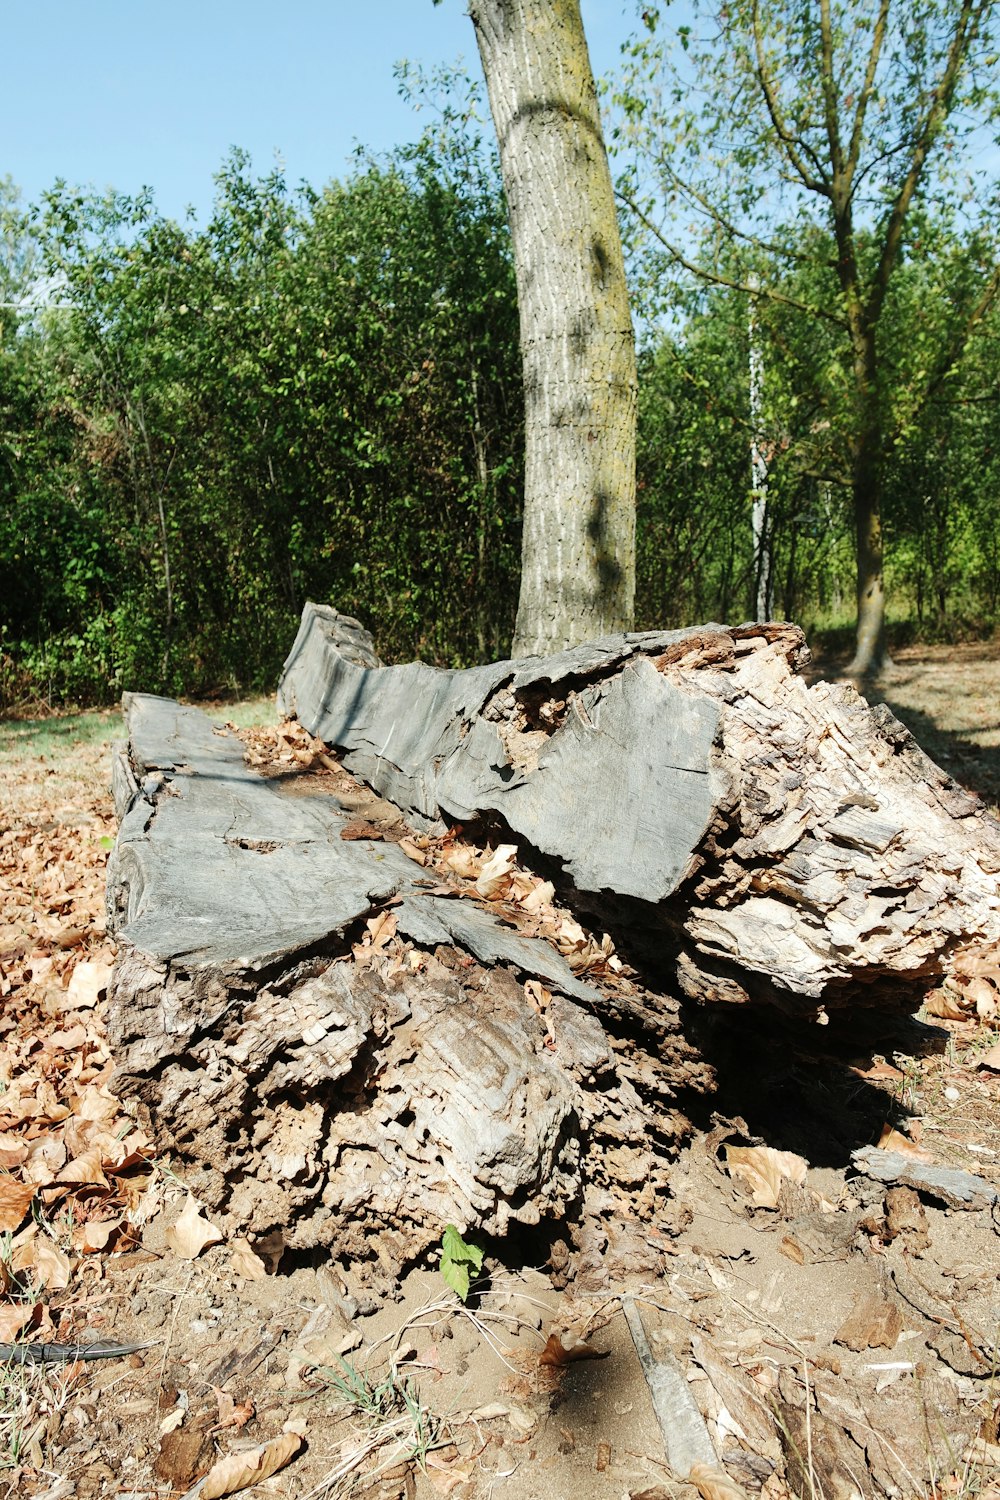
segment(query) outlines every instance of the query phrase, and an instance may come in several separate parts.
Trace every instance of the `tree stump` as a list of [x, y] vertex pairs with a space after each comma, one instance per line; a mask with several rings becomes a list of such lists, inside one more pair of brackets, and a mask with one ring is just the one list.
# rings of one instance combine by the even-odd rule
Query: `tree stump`
[[[963, 946], [1000, 938], [1000, 828], [926, 759], [890, 713], [868, 709], [851, 689], [803, 681], [804, 643], [795, 628], [770, 625], [617, 637], [555, 656], [449, 673], [417, 664], [383, 668], [358, 623], [309, 604], [280, 685], [279, 704], [341, 756], [321, 775], [264, 776], [247, 765], [239, 737], [169, 700], [127, 695], [128, 745], [116, 749], [114, 785], [121, 830], [109, 867], [109, 914], [120, 947], [108, 1008], [120, 1093], [134, 1097], [160, 1141], [188, 1163], [188, 1181], [231, 1230], [379, 1264], [393, 1274], [439, 1238], [446, 1223], [503, 1237], [520, 1225], [565, 1224], [586, 1265], [655, 1272], [660, 1252], [649, 1221], [667, 1197], [671, 1162], [715, 1076], [683, 1024], [689, 1004], [763, 1006], [819, 1021], [863, 1007], [910, 1014]], [[527, 909], [425, 865], [405, 826], [432, 840], [458, 822], [484, 842], [517, 844], [522, 868], [538, 867], [557, 887], [556, 901], [598, 933], [613, 931], [621, 961], [574, 969]], [[392, 800], [405, 823], [357, 817]]]

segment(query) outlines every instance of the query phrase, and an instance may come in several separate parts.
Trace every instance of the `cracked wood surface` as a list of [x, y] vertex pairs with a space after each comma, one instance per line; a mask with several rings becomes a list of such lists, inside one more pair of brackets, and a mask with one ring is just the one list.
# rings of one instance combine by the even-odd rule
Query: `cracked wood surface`
[[[685, 1112], [715, 1089], [713, 1071], [684, 1031], [682, 1000], [767, 1003], [806, 1018], [861, 1004], [910, 1012], [963, 946], [998, 939], [1000, 828], [936, 768], [886, 710], [870, 710], [850, 688], [802, 680], [800, 632], [773, 625], [616, 637], [552, 657], [446, 673], [420, 664], [383, 668], [358, 623], [310, 604], [284, 674], [279, 702], [341, 754], [343, 764], [425, 827], [481, 818], [521, 839], [525, 864], [544, 856], [564, 904], [612, 929], [626, 972], [584, 982], [553, 948], [479, 901], [444, 895], [393, 841], [348, 831], [365, 796], [294, 795], [294, 778], [269, 779], [245, 765], [240, 741], [193, 709], [142, 695], [125, 700], [130, 744], [117, 750], [113, 776], [121, 830], [109, 867], [109, 916], [121, 950], [109, 996], [109, 1028], [119, 1064], [115, 1090], [136, 1097], [161, 1143], [178, 1153], [191, 1188], [230, 1231], [280, 1235], [291, 1248], [323, 1246], [396, 1270], [438, 1239], [446, 1222], [503, 1236], [515, 1225], [564, 1221], [586, 1264], [653, 1270], [658, 1253], [642, 1226], [668, 1189], [671, 1159], [691, 1127]], [[354, 950], [368, 918], [394, 914], [397, 936], [363, 962]], [[543, 1010], [528, 1003], [525, 979], [540, 979], [552, 993]]]
[[416, 664], [382, 667], [362, 627], [325, 606], [307, 605], [279, 687], [279, 705], [343, 754], [344, 764], [425, 826], [498, 816], [514, 836], [562, 868], [565, 885], [587, 901], [602, 894], [622, 919], [656, 923], [678, 938], [677, 980], [691, 998], [727, 1001], [766, 1000], [819, 1016], [831, 1006], [884, 1003], [912, 1010], [961, 947], [1000, 938], [1000, 827], [932, 762], [885, 707], [869, 708], [852, 687], [821, 682], [809, 687], [798, 671], [808, 656], [798, 628], [772, 624], [618, 636], [551, 656], [451, 672]]
[[[665, 1150], [689, 1127], [671, 1102], [679, 1088], [711, 1088], [711, 1075], [680, 1034], [676, 1001], [659, 1008], [656, 1024], [664, 1055], [652, 1059], [625, 1037], [614, 1047], [596, 1014], [606, 1002], [599, 988], [580, 979], [550, 944], [512, 930], [484, 905], [428, 892], [425, 871], [392, 842], [340, 837], [354, 813], [331, 795], [298, 796], [283, 780], [270, 780], [245, 765], [241, 741], [197, 711], [165, 700], [133, 694], [124, 703], [130, 742], [115, 751], [114, 780], [120, 832], [109, 866], [109, 915], [120, 949], [110, 993], [109, 1026], [119, 1063], [115, 1088], [141, 1102], [159, 1139], [186, 1162], [191, 1189], [235, 1230], [262, 1235], [278, 1229], [292, 1248], [326, 1245], [397, 1268], [439, 1237], [446, 1222], [504, 1235], [513, 1223], [560, 1217], [585, 1198], [598, 1216], [620, 1217], [626, 1205], [665, 1187]], [[366, 918], [390, 911], [420, 957], [418, 972], [390, 953], [364, 968], [351, 957]], [[543, 1018], [525, 1000], [523, 978], [539, 978], [553, 991]]]

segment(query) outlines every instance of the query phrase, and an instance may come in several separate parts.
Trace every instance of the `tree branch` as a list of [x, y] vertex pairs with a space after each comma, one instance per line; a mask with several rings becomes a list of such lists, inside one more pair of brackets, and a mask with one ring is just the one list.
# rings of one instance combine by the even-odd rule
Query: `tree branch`
[[[752, 25], [756, 59], [756, 74], [773, 128], [788, 158], [801, 182], [808, 190], [825, 197], [830, 197], [830, 185], [821, 163], [807, 143], [789, 130], [783, 119], [773, 82], [768, 73], [759, 23], [759, 2], [755, 0], [752, 7]], [[812, 165], [807, 166], [806, 157]]]
[[[706, 217], [734, 239], [740, 240], [777, 258], [805, 265], [815, 265], [820, 258], [772, 243], [741, 229], [722, 213], [688, 181], [680, 177], [664, 158], [662, 165], [666, 178], [683, 195], [687, 197], [703, 211]], [[825, 263], [835, 269], [836, 262], [832, 258]]]
[[[928, 406], [942, 386], [957, 366], [970, 340], [990, 310], [1000, 293], [1000, 265], [997, 265], [988, 279], [978, 300], [961, 326], [955, 333], [928, 380], [920, 397], [908, 417], [909, 422], [915, 421]], [[901, 422], [894, 429], [892, 441], [896, 440], [903, 427]]]
[[870, 328], [877, 322], [900, 251], [905, 220], [922, 175], [931, 148], [948, 111], [961, 68], [983, 12], [991, 6], [994, 0], [962, 0], [961, 10], [956, 23], [943, 72], [934, 90], [926, 113], [916, 132], [915, 143], [908, 171], [899, 189], [890, 214], [880, 257], [865, 310], [865, 321]]
[[839, 128], [837, 86], [834, 70], [834, 55], [830, 6], [830, 0], [820, 0], [821, 66], [821, 83], [824, 105], [824, 118], [827, 135], [832, 173], [831, 194], [836, 212], [849, 194], [849, 171], [847, 177], [845, 194], [845, 166]]
[[865, 116], [873, 90], [878, 63], [885, 37], [890, 4], [890, 0], [881, 0], [878, 17], [876, 21], [863, 85], [858, 98], [848, 154], [851, 179], [855, 174], [859, 161]]
[[667, 238], [641, 207], [631, 196], [620, 189], [616, 189], [616, 197], [625, 204], [643, 225], [664, 247], [675, 261], [705, 283], [725, 287], [748, 296], [756, 297], [793, 308], [830, 323], [839, 328], [849, 332], [849, 325], [845, 319], [827, 309], [811, 304], [764, 286], [752, 286], [748, 283], [727, 278], [691, 261]]

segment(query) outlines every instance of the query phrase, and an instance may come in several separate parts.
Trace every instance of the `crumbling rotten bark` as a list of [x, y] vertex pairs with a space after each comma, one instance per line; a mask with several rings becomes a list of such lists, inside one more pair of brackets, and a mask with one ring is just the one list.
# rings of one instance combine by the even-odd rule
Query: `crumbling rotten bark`
[[[110, 1028], [120, 1066], [115, 1086], [147, 1109], [160, 1140], [188, 1159], [188, 1179], [217, 1215], [252, 1236], [279, 1229], [291, 1247], [330, 1246], [346, 1257], [378, 1256], [393, 1270], [439, 1238], [445, 1222], [502, 1235], [518, 1224], [566, 1221], [593, 1256], [652, 1271], [656, 1255], [647, 1219], [668, 1188], [670, 1164], [694, 1101], [711, 1093], [714, 1076], [682, 1027], [683, 1000], [764, 1004], [815, 1020], [856, 1005], [911, 1012], [960, 947], [1000, 938], [1000, 828], [926, 759], [887, 711], [868, 709], [852, 690], [801, 679], [802, 636], [789, 626], [750, 626], [612, 638], [556, 656], [446, 673], [417, 664], [382, 668], [358, 623], [310, 604], [283, 676], [279, 701], [419, 829], [459, 823], [520, 843], [524, 864], [541, 866], [585, 924], [614, 931], [626, 969], [578, 975], [513, 906], [481, 901], [412, 860], [392, 838], [342, 837], [358, 809], [349, 798], [291, 777], [270, 780], [246, 766], [239, 738], [169, 700], [133, 696], [125, 704], [130, 743], [116, 754], [115, 791], [121, 826], [109, 873], [109, 907], [121, 950], [111, 991]], [[385, 946], [357, 951], [366, 922], [388, 915], [395, 929]]]
[[929, 759], [886, 707], [870, 708], [851, 686], [807, 683], [797, 670], [808, 660], [803, 637], [795, 626], [771, 624], [615, 637], [553, 656], [448, 673], [418, 664], [378, 668], [361, 627], [324, 607], [308, 605], [278, 692], [282, 709], [343, 753], [344, 764], [402, 807], [407, 815], [428, 824], [495, 816], [517, 837], [558, 865], [580, 899], [678, 936], [678, 980], [687, 995], [711, 1001], [765, 1000], [803, 1014], [861, 1003], [914, 1007], [922, 987], [944, 973], [954, 949], [1000, 937], [1000, 827]]

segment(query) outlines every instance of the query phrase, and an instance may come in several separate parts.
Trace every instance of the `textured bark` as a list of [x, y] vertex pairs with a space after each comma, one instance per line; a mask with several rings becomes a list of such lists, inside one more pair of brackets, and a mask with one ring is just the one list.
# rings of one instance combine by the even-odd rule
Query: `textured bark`
[[855, 459], [853, 480], [857, 573], [857, 620], [855, 653], [844, 674], [862, 679], [875, 676], [891, 663], [886, 646], [885, 623], [884, 553], [881, 510], [881, 486], [878, 478], [876, 448], [879, 438], [874, 434], [864, 441]]
[[[769, 625], [621, 636], [533, 662], [503, 662], [465, 672], [380, 664], [362, 627], [325, 606], [308, 605], [281, 683], [280, 705], [341, 753], [342, 765], [393, 800], [412, 825], [428, 830], [461, 820], [520, 842], [523, 864], [543, 862], [563, 904], [613, 930], [625, 969], [575, 973], [520, 906], [494, 903], [424, 867], [357, 817], [357, 786], [265, 778], [245, 765], [239, 739], [168, 699], [127, 699], [129, 745], [116, 753], [114, 785], [121, 826], [109, 870], [109, 920], [120, 944], [108, 1020], [119, 1068], [114, 1087], [144, 1104], [159, 1140], [186, 1160], [185, 1178], [229, 1228], [379, 1261], [392, 1272], [438, 1239], [446, 1222], [503, 1236], [519, 1223], [559, 1222], [604, 1268], [656, 1269], [646, 1220], [667, 1189], [672, 1156], [690, 1128], [686, 1112], [714, 1089], [713, 1073], [682, 1027], [684, 996], [713, 1005], [760, 1004], [814, 1020], [860, 1007], [908, 1013], [963, 946], [1000, 941], [1000, 828], [928, 761], [888, 711], [868, 709], [851, 688], [806, 685], [795, 669], [805, 649], [795, 628]], [[369, 919], [391, 918], [395, 931], [382, 946], [358, 946]]]
[[519, 655], [546, 653], [631, 626], [635, 579], [635, 459], [636, 375], [634, 342], [612, 186], [578, 0], [472, 0], [470, 7], [487, 81], [511, 225], [518, 291], [525, 398], [526, 458], [521, 590], [513, 651]]
[[[341, 836], [353, 815], [336, 796], [263, 777], [245, 766], [240, 740], [170, 700], [136, 696], [125, 700], [130, 743], [116, 750], [114, 782], [121, 827], [109, 870], [109, 920], [120, 944], [108, 1017], [119, 1066], [114, 1087], [142, 1107], [160, 1143], [185, 1162], [185, 1180], [228, 1227], [256, 1236], [278, 1231], [291, 1249], [333, 1245], [340, 1256], [379, 1261], [391, 1274], [436, 1241], [447, 1223], [504, 1235], [515, 1225], [573, 1217], [575, 1225], [615, 1224], [612, 1238], [633, 1267], [656, 1270], [643, 1222], [666, 1187], [669, 1160], [690, 1127], [675, 1099], [713, 1089], [712, 1073], [680, 1032], [680, 1004], [630, 981], [584, 982], [549, 944], [511, 928], [509, 915], [444, 890], [394, 843]], [[392, 915], [399, 935], [367, 956], [351, 953], [369, 917]], [[544, 1011], [526, 1001], [524, 980], [543, 982]], [[367, 656], [347, 630], [340, 642], [357, 660]]]
[[338, 650], [336, 613], [308, 605], [278, 693], [283, 708], [344, 754], [344, 764], [425, 824], [490, 816], [560, 867], [575, 899], [676, 938], [678, 979], [686, 994], [707, 1000], [764, 1000], [803, 1015], [861, 1003], [914, 1009], [924, 988], [944, 974], [957, 947], [1000, 937], [1000, 827], [935, 765], [885, 707], [869, 708], [852, 687], [806, 683], [796, 670], [809, 655], [797, 627], [771, 624], [623, 636], [546, 659], [448, 673], [422, 666], [357, 667]]

